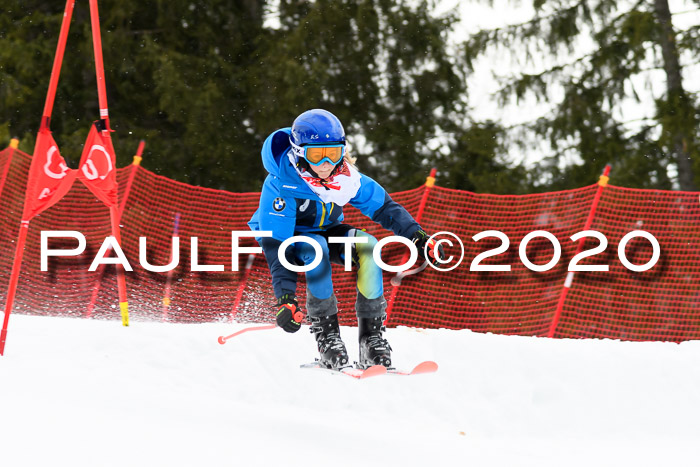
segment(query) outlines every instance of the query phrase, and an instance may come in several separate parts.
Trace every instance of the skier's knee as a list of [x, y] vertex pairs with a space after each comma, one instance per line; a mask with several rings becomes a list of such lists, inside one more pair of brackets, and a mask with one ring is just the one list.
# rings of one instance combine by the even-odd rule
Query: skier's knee
[[376, 238], [372, 235], [360, 230], [356, 230], [355, 235], [357, 237], [362, 237], [367, 238], [367, 243], [359, 243], [355, 244], [355, 252], [357, 257], [357, 261], [361, 264], [368, 260], [373, 261], [373, 254], [374, 248], [378, 242]]
[[[312, 244], [304, 242], [299, 244], [297, 251], [298, 258], [306, 265], [311, 264], [316, 259], [317, 255], [315, 248]], [[329, 249], [327, 241], [321, 237], [314, 237], [313, 239], [319, 244], [321, 248], [322, 262], [327, 262], [329, 259]]]

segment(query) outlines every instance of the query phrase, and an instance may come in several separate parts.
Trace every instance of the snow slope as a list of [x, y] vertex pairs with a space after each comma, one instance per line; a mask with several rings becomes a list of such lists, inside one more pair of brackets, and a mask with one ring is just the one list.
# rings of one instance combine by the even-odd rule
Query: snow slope
[[[216, 339], [246, 326], [225, 324], [179, 325], [136, 321], [124, 329], [119, 322], [12, 315], [5, 357], [0, 358], [0, 463], [4, 466], [316, 466], [426, 466], [654, 466], [658, 465], [697, 466], [700, 460], [700, 342], [677, 344], [582, 340], [557, 340], [477, 334], [468, 331], [391, 329], [388, 333], [398, 367], [408, 367], [422, 359], [434, 359], [441, 365], [437, 374], [410, 377], [384, 376], [362, 381], [297, 367], [315, 356], [315, 346], [307, 327], [292, 336], [277, 329], [244, 334], [221, 346]], [[355, 327], [341, 330], [352, 355], [357, 351]]]

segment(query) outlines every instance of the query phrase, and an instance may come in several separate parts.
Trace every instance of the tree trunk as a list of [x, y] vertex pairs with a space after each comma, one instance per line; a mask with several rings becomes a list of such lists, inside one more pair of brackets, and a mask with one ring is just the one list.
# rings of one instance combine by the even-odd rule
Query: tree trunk
[[264, 8], [265, 2], [264, 0], [241, 0], [240, 2], [241, 10], [247, 13], [248, 21], [256, 25], [262, 25], [263, 21]]
[[671, 150], [678, 167], [680, 189], [684, 191], [698, 191], [694, 181], [692, 162], [688, 145], [687, 119], [693, 114], [689, 111], [689, 102], [688, 97], [683, 87], [681, 69], [678, 51], [675, 39], [675, 31], [672, 23], [668, 0], [654, 0], [655, 10], [661, 29], [660, 43], [664, 64], [664, 68], [667, 78], [667, 102], [669, 115], [668, 124], [664, 124], [664, 131], [670, 133]]

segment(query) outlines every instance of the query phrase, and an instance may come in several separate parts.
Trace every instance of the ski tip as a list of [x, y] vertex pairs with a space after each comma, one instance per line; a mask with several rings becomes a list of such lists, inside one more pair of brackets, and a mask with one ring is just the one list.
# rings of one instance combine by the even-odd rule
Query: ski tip
[[436, 362], [432, 361], [424, 361], [416, 366], [411, 372], [410, 374], [415, 374], [432, 373], [438, 371], [438, 366]]
[[382, 365], [375, 365], [368, 368], [363, 371], [359, 378], [364, 379], [370, 377], [386, 374], [388, 369]]

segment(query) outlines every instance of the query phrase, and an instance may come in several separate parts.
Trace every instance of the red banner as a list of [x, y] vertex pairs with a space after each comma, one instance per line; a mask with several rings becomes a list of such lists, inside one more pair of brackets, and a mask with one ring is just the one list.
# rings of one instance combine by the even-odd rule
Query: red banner
[[39, 130], [27, 181], [27, 187], [23, 215], [23, 220], [29, 220], [41, 212], [49, 208], [61, 199], [70, 189], [77, 175], [77, 171], [68, 168], [63, 157], [59, 153], [58, 147], [47, 127]]
[[109, 133], [110, 130], [97, 130], [102, 125], [102, 121], [95, 121], [91, 128], [84, 147], [78, 171], [78, 176], [94, 195], [109, 207], [115, 206], [117, 202], [117, 186], [115, 165], [116, 161], [115, 153]]

